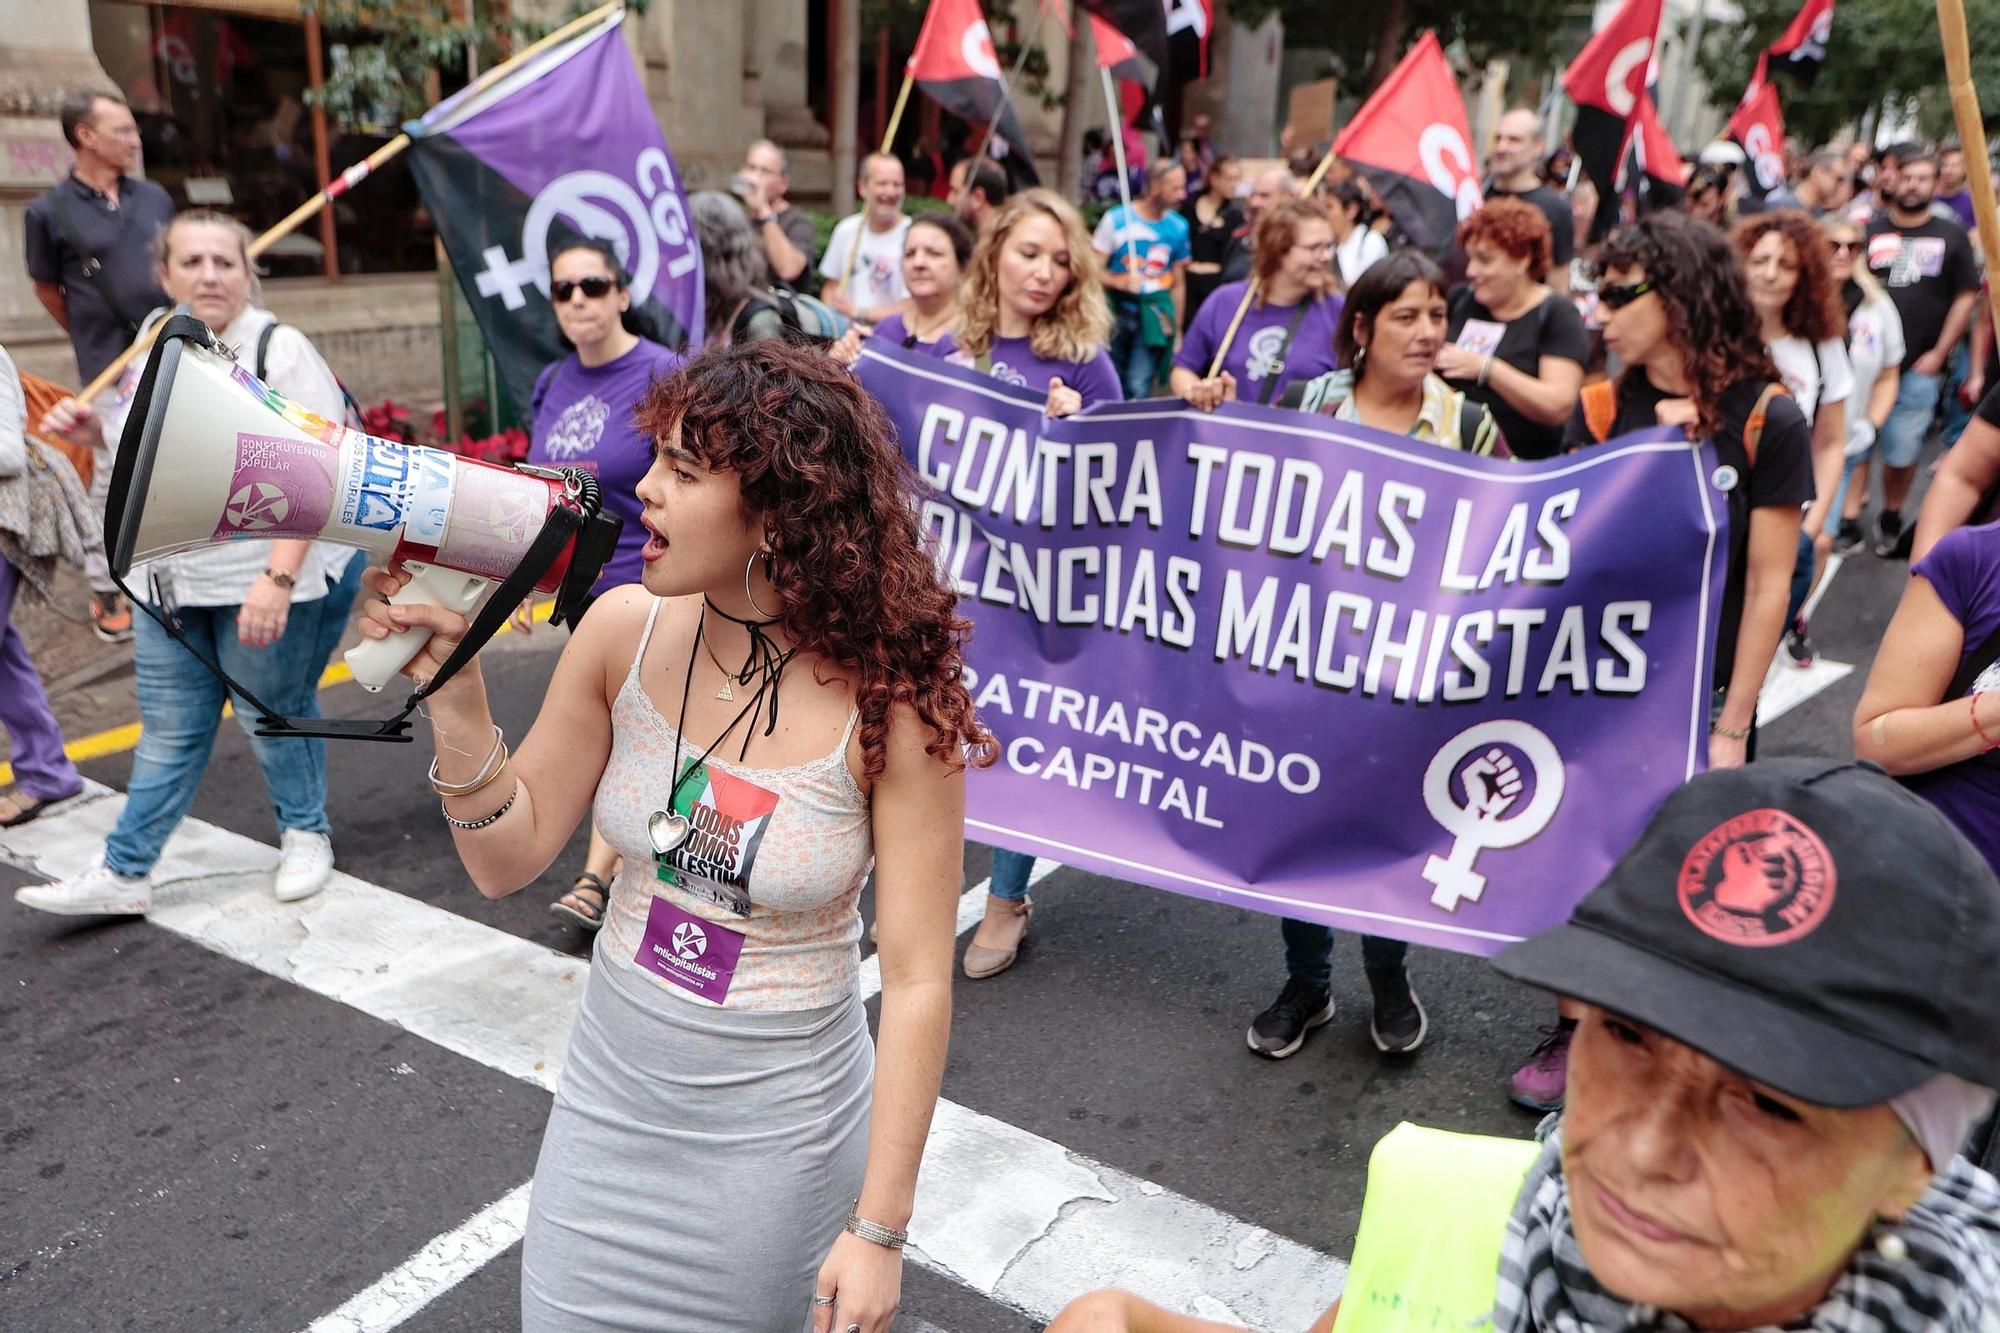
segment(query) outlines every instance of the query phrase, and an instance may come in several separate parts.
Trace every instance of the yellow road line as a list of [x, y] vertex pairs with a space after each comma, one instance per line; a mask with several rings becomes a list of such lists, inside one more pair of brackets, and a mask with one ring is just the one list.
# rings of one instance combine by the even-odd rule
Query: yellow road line
[[[131, 722], [66, 743], [65, 752], [73, 761], [83, 762], [128, 751], [137, 746], [142, 730], [141, 723]], [[323, 672], [317, 688], [323, 690], [352, 680], [351, 669], [344, 660], [335, 660]], [[537, 602], [533, 613], [536, 623], [546, 624], [553, 611], [553, 600]], [[0, 762], [0, 788], [9, 785], [13, 780], [11, 763]], [[223, 717], [233, 715], [233, 705], [225, 702]], [[502, 624], [501, 633], [511, 633], [511, 625]]]

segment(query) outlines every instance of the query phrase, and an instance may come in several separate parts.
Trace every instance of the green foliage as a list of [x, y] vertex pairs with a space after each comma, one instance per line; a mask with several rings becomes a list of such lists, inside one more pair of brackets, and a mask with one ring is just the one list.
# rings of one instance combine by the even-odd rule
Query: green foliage
[[[1932, 137], [1954, 134], [1935, 9], [1930, 0], [1838, 0], [1825, 64], [1812, 90], [1803, 90], [1781, 75], [1777, 81], [1787, 131], [1815, 144], [1826, 142], [1879, 103], [1914, 100], [1921, 132]], [[1719, 106], [1730, 107], [1749, 80], [1758, 53], [1781, 34], [1799, 9], [1798, 0], [1740, 0], [1745, 17], [1740, 25], [1707, 28], [1699, 64]], [[1994, 113], [1994, 90], [2000, 90], [2000, 0], [1965, 0], [1975, 86], [1988, 90], [1987, 116]]]
[[486, 69], [504, 59], [503, 49], [515, 50], [596, 6], [572, 0], [568, 11], [545, 23], [491, 20], [483, 0], [305, 0], [305, 9], [318, 13], [329, 43], [345, 49], [329, 60], [323, 102], [329, 113], [342, 126], [389, 128], [422, 114], [431, 105], [427, 92], [430, 74], [438, 73], [446, 91], [465, 82], [468, 50], [477, 50], [479, 68]]
[[1460, 43], [1474, 64], [1505, 56], [1530, 68], [1545, 68], [1571, 54], [1560, 47], [1566, 15], [1573, 7], [1568, 0], [1506, 0], [1502, 3], [1466, 3], [1462, 0], [1345, 0], [1337, 5], [1324, 0], [1223, 0], [1235, 20], [1254, 25], [1275, 12], [1283, 18], [1288, 46], [1330, 48], [1343, 88], [1358, 93], [1376, 84], [1425, 30], [1434, 30], [1448, 48]]

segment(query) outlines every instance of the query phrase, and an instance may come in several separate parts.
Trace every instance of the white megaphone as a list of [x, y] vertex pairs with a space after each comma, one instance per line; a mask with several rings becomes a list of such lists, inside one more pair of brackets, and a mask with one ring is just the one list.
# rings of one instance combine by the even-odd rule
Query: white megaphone
[[[107, 543], [112, 569], [121, 578], [139, 563], [225, 540], [321, 539], [358, 548], [377, 564], [400, 558], [413, 577], [391, 602], [438, 605], [467, 615], [491, 586], [515, 572], [557, 505], [583, 515], [585, 524], [537, 583], [536, 591], [580, 595], [594, 582], [617, 537], [617, 518], [597, 510], [594, 479], [583, 499], [579, 474], [500, 466], [374, 437], [324, 418], [270, 388], [224, 354], [205, 325], [183, 316], [165, 325], [137, 391], [119, 450], [107, 505]], [[357, 683], [378, 691], [423, 648], [430, 631], [414, 628], [363, 643], [345, 655]]]

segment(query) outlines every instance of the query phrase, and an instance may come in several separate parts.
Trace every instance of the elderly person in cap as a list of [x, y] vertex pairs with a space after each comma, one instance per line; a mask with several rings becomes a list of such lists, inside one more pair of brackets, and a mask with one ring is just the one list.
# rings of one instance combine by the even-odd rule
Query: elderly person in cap
[[[1535, 1143], [1399, 1127], [1376, 1145], [1353, 1263], [1340, 1299], [1313, 1327], [1343, 1333], [1472, 1329], [1489, 1322], [1498, 1333], [1781, 1328], [1836, 1333], [1968, 1333], [2000, 1327], [2000, 1183], [1957, 1154], [1972, 1126], [1991, 1108], [2000, 1052], [2000, 883], [1977, 851], [1934, 809], [1869, 765], [1783, 758], [1702, 775], [1670, 797], [1634, 845], [1564, 925], [1509, 949], [1495, 961], [1504, 974], [1559, 993], [1577, 1021], [1565, 1111], [1545, 1121]], [[1208, 1333], [1228, 1327], [1169, 1313], [1122, 1292], [1085, 1296], [1050, 1325], [1050, 1332]]]

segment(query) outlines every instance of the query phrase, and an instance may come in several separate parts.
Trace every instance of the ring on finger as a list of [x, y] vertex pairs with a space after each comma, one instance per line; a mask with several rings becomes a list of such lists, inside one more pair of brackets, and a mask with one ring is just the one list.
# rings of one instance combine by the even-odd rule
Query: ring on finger
[[829, 1307], [833, 1306], [835, 1302], [833, 1297], [824, 1295], [814, 1294], [811, 1298], [811, 1304], [815, 1307]]

